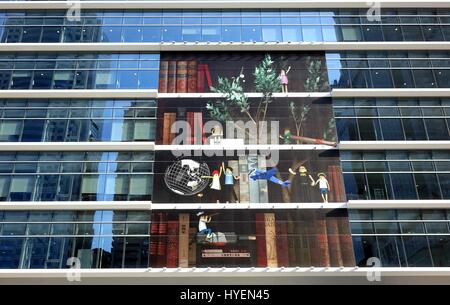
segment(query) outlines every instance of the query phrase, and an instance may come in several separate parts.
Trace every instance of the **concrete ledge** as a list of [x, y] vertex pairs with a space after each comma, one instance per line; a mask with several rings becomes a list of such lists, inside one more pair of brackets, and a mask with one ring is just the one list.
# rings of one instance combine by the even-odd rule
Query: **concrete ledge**
[[[60, 270], [42, 269], [32, 269], [28, 270], [20, 269], [14, 270], [8, 269], [0, 270], [0, 284], [124, 284], [186, 284], [187, 279], [191, 285], [210, 284], [232, 284], [237, 285], [276, 284], [280, 285], [289, 284], [450, 284], [450, 268], [360, 268], [356, 267], [326, 268], [315, 267], [305, 268], [295, 268], [163, 268], [141, 269], [64, 269]], [[381, 282], [372, 282], [367, 279], [376, 271], [380, 272]], [[78, 272], [81, 282], [67, 280]]]
[[[283, 0], [279, 1], [263, 0], [217, 0], [213, 1], [201, 0], [155, 0], [127, 1], [114, 0], [110, 1], [80, 1], [83, 9], [109, 8], [114, 9], [133, 8], [137, 9], [148, 8], [162, 9], [160, 8], [175, 9], [182, 7], [188, 9], [199, 9], [203, 8], [207, 9], [228, 8], [364, 8], [368, 7], [366, 1], [354, 0], [347, 0], [343, 1], [333, 0], [317, 0], [313, 1], [307, 0]], [[449, 7], [450, 3], [445, 0], [436, 0], [432, 1], [420, 0], [413, 0], [409, 1], [403, 0], [380, 0], [381, 7], [386, 8], [442, 8]], [[4, 1], [0, 3], [0, 9], [19, 9], [23, 8], [32, 9], [67, 9], [69, 5], [64, 1], [24, 1], [8, 2]]]
[[423, 97], [450, 97], [450, 89], [425, 89], [427, 88], [419, 89], [410, 88], [408, 89], [402, 89], [396, 88], [398, 89], [332, 89], [332, 97], [336, 98], [345, 97], [416, 97], [414, 98]]
[[[71, 90], [63, 89], [46, 89], [42, 90], [0, 90], [0, 98], [72, 98], [119, 98], [142, 99], [152, 99], [157, 98], [157, 90], [151, 89], [132, 89], [128, 90], [118, 89], [69, 89]], [[2, 45], [0, 43], [0, 49], [2, 49]]]
[[443, 150], [450, 149], [450, 141], [341, 141], [338, 146], [340, 150], [428, 150]]
[[351, 209], [450, 209], [450, 200], [348, 200], [348, 208]]
[[[437, 42], [426, 41], [422, 42], [277, 42], [238, 42], [174, 42], [150, 43], [146, 42], [108, 43], [89, 42], [83, 43], [1, 43], [0, 52], [7, 52], [26, 51], [33, 52], [37, 51], [44, 52], [63, 52], [61, 51], [74, 52], [84, 51], [95, 52], [99, 51], [108, 52], [145, 52], [180, 51], [337, 51], [360, 50], [446, 50], [450, 49], [450, 42], [443, 41]], [[83, 5], [92, 3], [82, 1]], [[28, 1], [29, 5], [37, 1]], [[55, 1], [47, 1], [53, 3]]]
[[3, 143], [0, 144], [0, 151], [154, 151], [154, 142], [9, 142]]
[[77, 202], [71, 201], [65, 201], [47, 202], [40, 201], [36, 202], [0, 202], [0, 210], [16, 211], [29, 210], [35, 211], [38, 210], [151, 210], [151, 201], [81, 201]]

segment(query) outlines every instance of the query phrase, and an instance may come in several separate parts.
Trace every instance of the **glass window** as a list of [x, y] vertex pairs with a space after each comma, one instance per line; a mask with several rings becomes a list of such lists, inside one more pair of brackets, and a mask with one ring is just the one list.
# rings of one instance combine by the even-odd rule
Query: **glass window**
[[417, 187], [417, 191], [419, 195], [419, 199], [441, 199], [442, 197], [440, 191], [439, 185], [437, 181], [437, 178], [435, 174], [421, 174], [417, 173], [413, 175], [415, 179]]
[[406, 140], [425, 140], [427, 139], [424, 125], [422, 120], [414, 119], [409, 119], [403, 118], [405, 119], [402, 119]]
[[446, 267], [450, 266], [450, 236], [429, 236], [428, 239], [432, 256], [433, 263], [434, 267]]
[[426, 119], [424, 120], [429, 140], [448, 140], [450, 139], [449, 130], [447, 126], [446, 120], [442, 119]]
[[407, 263], [409, 267], [417, 267], [432, 266], [431, 255], [428, 246], [427, 237], [423, 236], [414, 236], [410, 237], [404, 236], [402, 238], [406, 255]]
[[412, 174], [390, 174], [391, 178], [392, 187], [395, 199], [399, 200], [408, 199], [417, 199], [416, 188], [415, 182]]

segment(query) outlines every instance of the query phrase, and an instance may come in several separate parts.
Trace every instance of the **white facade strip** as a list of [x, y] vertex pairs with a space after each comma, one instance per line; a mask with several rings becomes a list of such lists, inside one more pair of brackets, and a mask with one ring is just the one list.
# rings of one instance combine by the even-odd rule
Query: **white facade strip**
[[348, 200], [348, 208], [351, 209], [450, 209], [450, 200]]
[[152, 210], [227, 210], [231, 209], [236, 210], [269, 210], [274, 209], [278, 210], [293, 209], [332, 209], [347, 208], [347, 203], [278, 203], [228, 203], [192, 204], [158, 204], [152, 204]]
[[398, 88], [394, 89], [332, 89], [332, 97], [337, 98], [344, 97], [342, 98], [357, 97], [413, 97], [417, 98], [422, 97], [450, 97], [450, 89], [411, 89], [413, 88], [403, 89]]
[[43, 98], [78, 98], [82, 99], [95, 98], [114, 98], [145, 99], [152, 99], [157, 98], [157, 90], [151, 89], [134, 89], [130, 90], [116, 89], [72, 89], [68, 90], [64, 89], [50, 89], [48, 90], [0, 90], [0, 98], [25, 98], [29, 99], [36, 98], [42, 99]]
[[[248, 268], [175, 268], [121, 269], [0, 269], [0, 284], [115, 284], [186, 284], [186, 280], [191, 284], [211, 284], [211, 283], [248, 285], [249, 281], [253, 284], [274, 284], [275, 279], [277, 284], [337, 284], [378, 284], [450, 284], [450, 268], [412, 267], [399, 268], [379, 267], [366, 268], [352, 267], [312, 267]], [[374, 275], [379, 272], [381, 282], [374, 282]]]
[[154, 142], [7, 142], [0, 144], [0, 151], [154, 151]]
[[238, 41], [234, 42], [171, 42], [151, 43], [141, 42], [137, 43], [133, 42], [121, 43], [1, 43], [0, 52], [30, 51], [51, 52], [63, 51], [74, 52], [83, 51], [102, 52], [141, 52], [145, 51], [150, 52], [175, 51], [282, 51], [329, 51], [374, 50], [386, 51], [387, 50], [441, 50], [445, 51], [450, 49], [450, 42], [441, 41], [439, 42], [430, 41], [422, 42], [243, 42]]
[[17, 211], [28, 210], [32, 211], [41, 210], [151, 210], [151, 202], [147, 201], [81, 201], [77, 202], [69, 201], [64, 201], [62, 202], [0, 202], [0, 210]]
[[341, 141], [338, 146], [340, 150], [437, 150], [437, 149], [441, 150], [450, 149], [450, 141]]
[[[110, 1], [78, 1], [82, 3], [82, 9], [100, 9], [104, 8], [117, 9], [160, 9], [164, 8], [169, 9], [179, 9], [181, 8], [190, 9], [247, 8], [362, 8], [369, 7], [368, 1], [354, 0], [347, 0], [343, 1], [335, 0], [282, 0], [278, 1], [264, 0], [166, 0], [142, 0], [128, 1], [112, 0]], [[379, 0], [381, 7], [388, 8], [443, 8], [450, 7], [449, 1], [445, 0], [435, 0], [431, 1], [421, 0]], [[67, 9], [68, 6], [66, 1], [17, 1], [13, 2], [3, 1], [0, 4], [0, 9], [20, 9], [24, 8], [31, 9]]]
[[[174, 152], [174, 155], [179, 155], [180, 152], [201, 151], [219, 152], [224, 151], [256, 151], [267, 152], [269, 155], [271, 151], [275, 151], [296, 150], [296, 151], [305, 150], [309, 151], [312, 150], [332, 150], [337, 148], [335, 147], [324, 145], [267, 145], [263, 144], [259, 145], [239, 145], [221, 144], [216, 145], [155, 145], [155, 151], [170, 151]], [[195, 152], [193, 156], [196, 156]], [[230, 155], [234, 156], [235, 154]], [[226, 139], [222, 141], [226, 141]]]
[[[215, 98], [219, 98], [223, 97], [223, 94], [217, 93], [158, 93], [158, 98], [181, 98], [179, 99], [188, 98], [190, 99], [195, 98], [203, 98], [208, 99]], [[274, 93], [272, 97], [279, 98], [287, 97], [290, 98], [307, 98], [309, 97], [314, 98], [331, 97], [331, 92], [298, 92], [282, 93]], [[246, 96], [250, 98], [260, 98], [264, 95], [261, 93], [245, 93]], [[180, 101], [181, 104], [183, 101]]]

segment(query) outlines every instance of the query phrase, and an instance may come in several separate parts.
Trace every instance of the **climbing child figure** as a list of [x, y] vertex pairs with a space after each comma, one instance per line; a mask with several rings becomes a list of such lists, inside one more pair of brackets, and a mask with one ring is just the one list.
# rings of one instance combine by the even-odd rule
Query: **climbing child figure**
[[212, 235], [212, 231], [211, 229], [207, 227], [207, 224], [211, 222], [211, 216], [207, 215], [205, 215], [203, 211], [196, 214], [199, 216], [198, 231], [198, 232], [202, 234], [206, 234], [206, 239], [211, 239]]
[[290, 71], [291, 68], [290, 65], [286, 71], [284, 68], [281, 69], [280, 74], [280, 81], [283, 93], [288, 93], [288, 86], [289, 82], [288, 80], [288, 76], [287, 76]]
[[223, 164], [222, 162], [222, 166], [224, 173], [225, 171], [225, 189], [226, 195], [229, 200], [226, 201], [226, 203], [233, 202], [238, 202], [238, 197], [235, 191], [235, 180], [239, 180], [241, 178], [238, 176], [234, 176], [233, 173], [232, 169], [229, 167], [225, 168], [224, 162]]

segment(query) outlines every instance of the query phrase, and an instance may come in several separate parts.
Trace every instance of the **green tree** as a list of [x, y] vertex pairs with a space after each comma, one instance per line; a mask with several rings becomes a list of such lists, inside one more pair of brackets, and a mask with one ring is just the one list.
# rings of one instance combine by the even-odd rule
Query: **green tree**
[[306, 92], [321, 92], [329, 90], [328, 79], [326, 72], [322, 67], [322, 61], [319, 59], [314, 59], [308, 56], [307, 61], [307, 76], [304, 87]]

